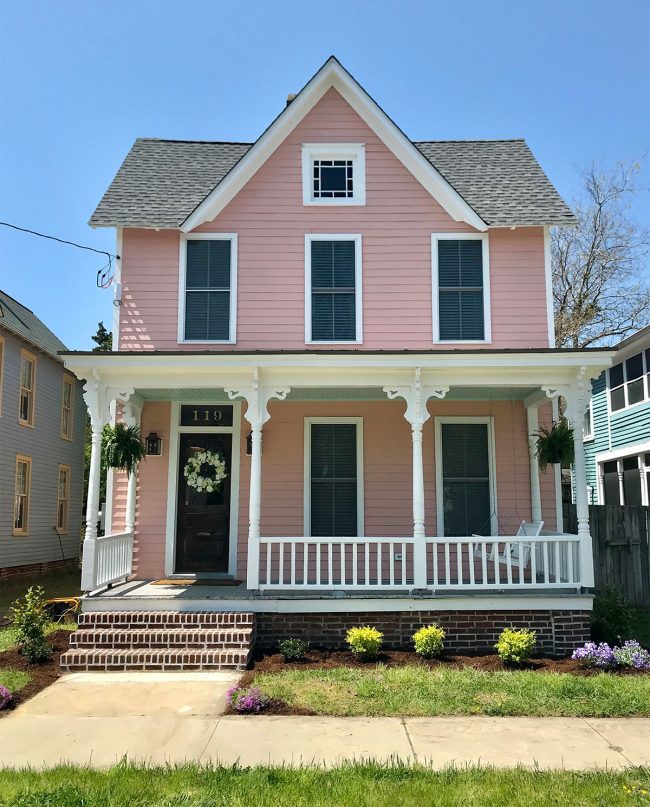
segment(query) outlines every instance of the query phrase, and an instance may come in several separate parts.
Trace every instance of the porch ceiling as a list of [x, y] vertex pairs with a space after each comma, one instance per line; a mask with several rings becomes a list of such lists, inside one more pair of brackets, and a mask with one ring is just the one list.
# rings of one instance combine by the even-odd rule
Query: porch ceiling
[[[286, 398], [287, 401], [348, 401], [387, 400], [386, 394], [381, 387], [294, 387]], [[147, 401], [173, 401], [196, 402], [229, 402], [228, 396], [222, 388], [153, 388], [149, 389], [136, 387], [136, 391]], [[492, 388], [459, 386], [450, 388], [446, 400], [520, 400], [535, 392], [535, 387], [496, 387]]]

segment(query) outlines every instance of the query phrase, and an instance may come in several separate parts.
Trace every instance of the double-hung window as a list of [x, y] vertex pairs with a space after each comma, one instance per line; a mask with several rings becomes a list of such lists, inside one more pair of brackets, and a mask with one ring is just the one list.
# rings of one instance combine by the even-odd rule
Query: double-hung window
[[71, 470], [69, 466], [65, 465], [58, 465], [58, 472], [57, 502], [56, 523], [56, 528], [61, 533], [67, 533], [68, 529], [68, 518], [70, 491], [70, 476]]
[[650, 349], [634, 355], [610, 368], [608, 372], [608, 382], [610, 401], [610, 410], [614, 412], [650, 399]]
[[433, 342], [487, 342], [491, 340], [490, 322], [488, 248], [487, 234], [432, 234], [433, 285]]
[[361, 287], [361, 235], [307, 235], [305, 240], [306, 260], [306, 330], [305, 339], [306, 343], [335, 342], [361, 343], [362, 338]]
[[34, 426], [34, 405], [35, 383], [35, 374], [36, 360], [34, 355], [23, 349], [21, 351], [20, 376], [19, 409], [19, 422], [21, 425]]
[[217, 342], [234, 343], [236, 339], [236, 270], [237, 236], [232, 234], [204, 234], [200, 236], [189, 236], [181, 240], [181, 309], [179, 335], [179, 342], [210, 343]]
[[21, 455], [16, 456], [14, 499], [13, 534], [23, 536], [28, 534], [32, 460], [28, 457]]
[[61, 422], [61, 437], [67, 440], [72, 440], [73, 434], [73, 410], [74, 388], [74, 380], [71, 376], [63, 375], [62, 399]]

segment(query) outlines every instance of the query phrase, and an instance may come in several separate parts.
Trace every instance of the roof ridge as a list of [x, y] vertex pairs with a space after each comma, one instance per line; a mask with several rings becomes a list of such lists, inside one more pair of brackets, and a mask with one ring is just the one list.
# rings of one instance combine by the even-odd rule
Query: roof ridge
[[252, 142], [239, 141], [209, 140], [193, 140], [166, 138], [144, 137], [137, 137], [135, 142], [147, 142], [170, 143], [204, 144], [225, 145], [231, 145], [252, 146]]
[[413, 145], [435, 143], [504, 143], [521, 142], [526, 143], [525, 138], [521, 137], [516, 138], [505, 138], [483, 139], [454, 139], [432, 140], [413, 140]]
[[0, 288], [0, 294], [11, 300], [22, 308], [35, 316], [34, 312], [18, 300], [10, 295], [6, 292]]

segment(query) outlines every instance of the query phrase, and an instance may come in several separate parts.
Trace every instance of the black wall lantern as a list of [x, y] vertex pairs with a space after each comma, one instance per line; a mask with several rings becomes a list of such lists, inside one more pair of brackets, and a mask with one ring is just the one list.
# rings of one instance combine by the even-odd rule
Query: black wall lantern
[[151, 432], [146, 438], [145, 442], [146, 446], [146, 454], [149, 456], [158, 456], [162, 455], [162, 439], [158, 436], [156, 432]]

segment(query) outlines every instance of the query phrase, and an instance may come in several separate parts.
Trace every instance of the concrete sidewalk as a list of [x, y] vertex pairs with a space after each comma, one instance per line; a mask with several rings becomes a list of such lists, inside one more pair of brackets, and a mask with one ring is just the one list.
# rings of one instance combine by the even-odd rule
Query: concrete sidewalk
[[5, 767], [47, 767], [63, 762], [107, 767], [124, 758], [149, 764], [196, 762], [205, 764], [278, 765], [317, 764], [331, 766], [352, 759], [398, 760], [428, 764], [437, 769], [453, 764], [489, 764], [505, 768], [520, 765], [579, 770], [598, 767], [617, 768], [650, 764], [650, 719], [512, 718], [468, 717], [410, 718], [259, 717], [223, 716], [226, 689], [239, 679], [235, 673], [99, 673], [67, 675], [0, 721], [0, 746]]

